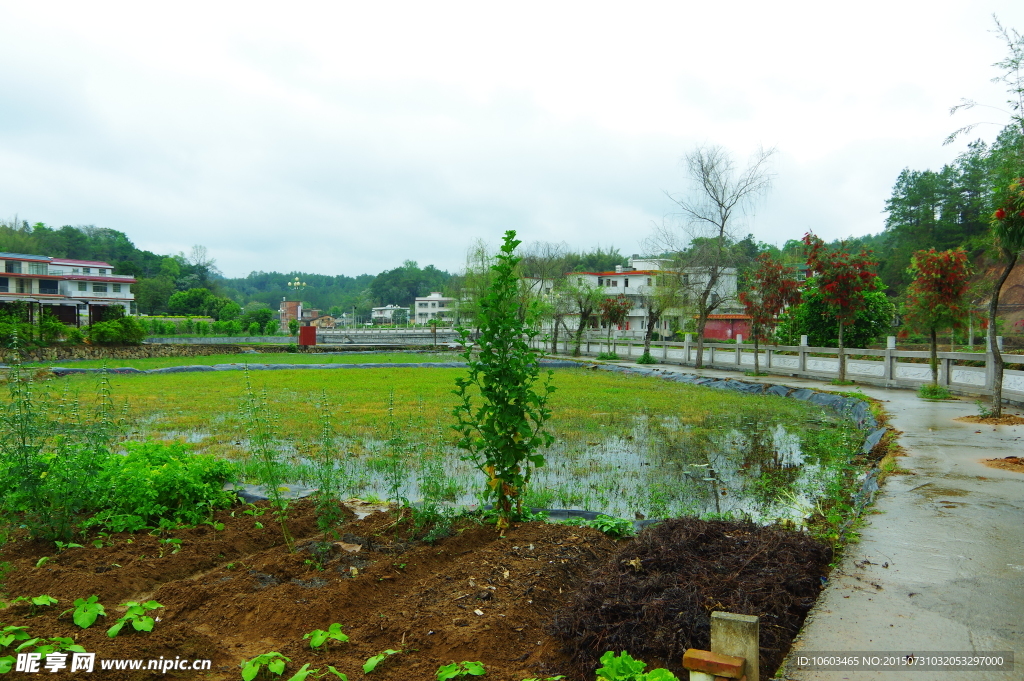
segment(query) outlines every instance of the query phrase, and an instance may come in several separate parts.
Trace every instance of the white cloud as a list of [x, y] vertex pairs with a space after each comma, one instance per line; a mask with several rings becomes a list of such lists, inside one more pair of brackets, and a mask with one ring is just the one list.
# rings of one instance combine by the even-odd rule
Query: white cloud
[[501, 7], [473, 3], [251, 4], [23, 3], [1, 9], [0, 86], [7, 104], [0, 116], [0, 212], [56, 225], [91, 223], [124, 231], [141, 247], [168, 253], [204, 243], [229, 276], [270, 269], [356, 274], [390, 268], [409, 258], [455, 270], [475, 237], [495, 243], [503, 230], [515, 227], [524, 238], [618, 247], [629, 254], [674, 207], [663, 192], [686, 188], [679, 159], [698, 142], [723, 144], [741, 160], [759, 144], [779, 148], [776, 189], [759, 208], [748, 229], [763, 241], [782, 242], [811, 228], [826, 238], [877, 232], [883, 226], [882, 206], [901, 167], [939, 167], [964, 147], [941, 147], [942, 139], [976, 112], [949, 117], [948, 108], [963, 96], [1000, 104], [1004, 93], [989, 81], [1003, 48], [991, 33], [993, 11], [1008, 25], [1024, 28], [1024, 8], [1012, 1], [979, 3], [870, 2], [847, 6], [816, 3], [642, 4], [538, 3]]

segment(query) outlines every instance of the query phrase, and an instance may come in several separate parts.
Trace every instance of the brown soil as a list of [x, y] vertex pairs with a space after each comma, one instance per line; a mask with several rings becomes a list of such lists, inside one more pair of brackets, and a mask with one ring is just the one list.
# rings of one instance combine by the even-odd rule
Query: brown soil
[[987, 459], [982, 461], [983, 464], [989, 467], [1017, 472], [1024, 473], [1024, 458], [1012, 456], [999, 459]]
[[[800, 535], [726, 523], [703, 523], [703, 531], [687, 530], [686, 560], [664, 562], [682, 545], [668, 544], [656, 563], [646, 557], [661, 540], [648, 529], [640, 542], [615, 542], [594, 529], [524, 522], [500, 538], [493, 527], [466, 522], [456, 534], [433, 545], [409, 540], [411, 523], [384, 511], [348, 521], [341, 529], [341, 541], [321, 543], [310, 503], [296, 503], [289, 524], [299, 550], [289, 555], [270, 513], [256, 519], [237, 510], [217, 513], [224, 530], [203, 526], [172, 532], [181, 541], [180, 550], [149, 534], [114, 534], [101, 549], [89, 542], [56, 554], [52, 545], [23, 539], [6, 544], [0, 556], [15, 568], [4, 581], [10, 597], [49, 594], [61, 602], [33, 615], [23, 602], [0, 611], [3, 625], [27, 626], [31, 636], [68, 636], [97, 656], [96, 671], [109, 681], [151, 678], [154, 672], [100, 671], [101, 659], [212, 659], [211, 672], [169, 671], [168, 678], [238, 679], [241, 661], [275, 650], [291, 658], [283, 678], [287, 678], [308, 661], [314, 669], [332, 665], [353, 680], [363, 678], [362, 662], [386, 649], [403, 651], [384, 660], [371, 676], [382, 681], [432, 681], [439, 665], [466, 660], [484, 662], [489, 680], [506, 681], [564, 673], [571, 679], [591, 678], [595, 665], [582, 677], [574, 664], [606, 650], [601, 617], [568, 631], [551, 625], [554, 612], [581, 606], [600, 616], [605, 606], [592, 602], [594, 581], [617, 574], [624, 591], [605, 593], [636, 632], [629, 652], [642, 659], [657, 657], [658, 641], [685, 625], [694, 629], [686, 640], [708, 647], [707, 621], [712, 608], [762, 615], [762, 631], [781, 632], [761, 642], [766, 661], [781, 659], [816, 594], [828, 560], [812, 541]], [[164, 605], [152, 633], [134, 632], [129, 625], [113, 640], [105, 632], [123, 612], [120, 603], [153, 599]], [[629, 576], [644, 580], [647, 596], [668, 585], [660, 600], [681, 616], [677, 622], [632, 610]], [[63, 611], [94, 593], [108, 613], [89, 629], [79, 629]], [[340, 622], [350, 640], [314, 653], [302, 635]], [[642, 569], [619, 565], [620, 558], [635, 545]], [[730, 538], [705, 551], [701, 542], [723, 532]], [[781, 600], [777, 606], [763, 607], [761, 595]], [[593, 650], [585, 652], [576, 639], [591, 641]], [[677, 604], [673, 588], [686, 594]], [[692, 557], [704, 553], [701, 566]]]
[[980, 416], [967, 416], [955, 418], [954, 420], [960, 422], [990, 425], [1024, 425], [1024, 417], [1017, 415], [1004, 414], [1000, 417], [991, 417], [983, 418]]

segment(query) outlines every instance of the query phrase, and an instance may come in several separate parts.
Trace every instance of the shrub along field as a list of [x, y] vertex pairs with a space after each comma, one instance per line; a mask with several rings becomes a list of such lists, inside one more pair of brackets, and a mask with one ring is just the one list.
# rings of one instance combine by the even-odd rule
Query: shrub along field
[[[471, 501], [487, 478], [458, 461], [451, 424], [455, 381], [465, 370], [395, 367], [378, 369], [78, 375], [58, 380], [37, 369], [35, 384], [10, 379], [3, 428], [14, 435], [3, 444], [5, 536], [11, 539], [0, 557], [16, 569], [6, 579], [11, 596], [37, 597], [37, 590], [59, 599], [62, 612], [75, 599], [97, 594], [113, 624], [116, 604], [159, 602], [167, 624], [156, 623], [151, 645], [145, 632], [124, 627], [115, 644], [89, 634], [79, 638], [108, 657], [188, 655], [215, 659], [215, 678], [238, 678], [236, 664], [275, 651], [319, 668], [328, 663], [352, 677], [373, 654], [385, 655], [374, 674], [383, 679], [432, 678], [438, 665], [481, 658], [490, 678], [518, 681], [527, 674], [568, 673], [573, 679], [604, 651], [564, 648], [586, 623], [576, 623], [569, 640], [545, 618], [613, 554], [614, 541], [594, 530], [526, 522], [500, 540], [481, 513], [464, 514], [453, 503]], [[857, 470], [849, 455], [860, 444], [856, 430], [801, 401], [734, 393], [582, 369], [554, 371], [550, 428], [556, 440], [526, 499], [528, 505], [618, 509], [657, 518], [686, 512], [741, 521], [734, 549], [746, 584], [776, 592], [800, 585], [780, 612], [788, 633], [772, 643], [765, 665], [779, 660], [812, 600], [832, 552], [805, 535], [809, 562], [784, 566], [755, 558], [773, 540], [744, 518], [796, 520], [809, 514], [811, 534], [836, 543]], [[25, 600], [0, 616], [15, 647], [32, 637], [51, 637], [31, 645], [65, 647], [77, 631], [70, 615], [40, 614]], [[326, 654], [303, 652], [302, 627], [327, 629], [334, 621], [360, 634]], [[337, 500], [354, 494], [396, 502], [403, 510], [358, 521]], [[240, 506], [219, 489], [229, 479], [260, 483], [271, 500], [256, 507]], [[680, 671], [673, 657], [682, 639], [667, 647], [629, 651]], [[311, 501], [293, 502], [280, 493], [297, 482], [322, 490]], [[728, 600], [727, 594], [693, 588], [678, 605]], [[619, 538], [632, 533], [631, 523], [604, 518], [590, 524]], [[366, 355], [334, 357], [370, 362]]]
[[255, 363], [296, 364], [367, 363], [406, 363], [459, 361], [458, 356], [451, 352], [433, 353], [395, 352], [397, 353], [361, 352], [323, 353], [256, 353], [204, 355], [189, 357], [156, 357], [132, 359], [102, 360], [57, 360], [32, 364], [28, 366], [71, 366], [77, 368], [129, 367], [144, 370], [176, 366]]

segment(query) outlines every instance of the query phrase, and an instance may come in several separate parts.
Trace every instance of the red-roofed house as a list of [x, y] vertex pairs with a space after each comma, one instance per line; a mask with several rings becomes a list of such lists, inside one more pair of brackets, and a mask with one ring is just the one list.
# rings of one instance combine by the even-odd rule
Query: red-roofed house
[[[649, 288], [658, 286], [658, 276], [670, 271], [668, 260], [654, 258], [641, 258], [634, 256], [626, 267], [618, 266], [614, 271], [600, 272], [578, 272], [567, 274], [578, 285], [588, 284], [601, 290], [608, 297], [624, 296], [632, 301], [634, 305], [623, 325], [618, 327], [621, 336], [641, 337], [646, 333], [647, 313], [640, 298]], [[736, 299], [736, 269], [726, 268], [722, 273], [712, 294], [730, 301]], [[708, 276], [697, 268], [684, 270], [682, 274], [684, 286], [693, 291], [701, 289]], [[657, 331], [667, 333], [673, 328], [683, 328], [684, 309], [666, 314], [659, 323]], [[730, 317], [736, 316], [745, 318], [745, 315], [716, 315]], [[709, 323], [706, 335], [711, 336]], [[711, 337], [729, 338], [734, 336], [718, 336]]]

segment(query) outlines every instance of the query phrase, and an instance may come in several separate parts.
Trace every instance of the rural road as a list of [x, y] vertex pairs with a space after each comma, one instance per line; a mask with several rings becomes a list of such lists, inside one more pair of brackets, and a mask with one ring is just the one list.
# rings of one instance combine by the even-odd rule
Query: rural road
[[[1024, 455], [1024, 426], [987, 426], [953, 421], [958, 417], [978, 414], [972, 399], [930, 403], [919, 399], [912, 390], [857, 386], [864, 394], [884, 401], [907, 455], [898, 461], [906, 475], [890, 475], [865, 519], [860, 542], [850, 546], [841, 566], [835, 570], [794, 645], [783, 679], [790, 681], [889, 681], [893, 679], [997, 681], [1024, 679], [1024, 474], [984, 466], [980, 460]], [[906, 668], [813, 670], [797, 668], [795, 658], [810, 653], [838, 656], [873, 650], [875, 655], [915, 653], [977, 654], [1012, 651], [1016, 656], [1014, 670], [911, 670]], [[741, 379], [833, 391], [852, 390], [808, 379], [771, 376]], [[663, 365], [644, 366], [670, 372], [696, 373], [715, 378], [741, 378], [736, 372]], [[1021, 413], [1012, 407], [1004, 413]]]

